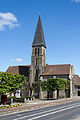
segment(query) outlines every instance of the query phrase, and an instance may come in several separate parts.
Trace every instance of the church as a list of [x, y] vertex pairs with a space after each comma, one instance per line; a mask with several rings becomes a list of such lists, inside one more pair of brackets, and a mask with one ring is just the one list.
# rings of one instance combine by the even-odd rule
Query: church
[[[74, 74], [74, 70], [73, 65], [69, 64], [57, 65], [50, 65], [46, 64], [46, 45], [45, 41], [44, 34], [42, 26], [40, 14], [39, 17], [35, 33], [32, 45], [32, 52], [31, 61], [31, 65], [27, 65], [23, 66], [24, 65], [16, 66], [9, 66], [9, 67], [6, 72], [17, 74], [20, 74], [25, 76], [26, 77], [26, 81], [30, 83], [31, 83], [43, 80], [47, 80], [49, 78], [61, 78], [66, 79], [70, 81], [70, 84], [69, 97], [78, 96], [80, 96], [80, 78], [79, 76]], [[38, 92], [37, 90], [34, 94], [34, 96], [41, 99], [46, 98], [46, 92], [42, 92], [40, 88]], [[22, 92], [22, 96], [25, 96], [29, 94], [27, 92], [23, 90]], [[55, 93], [51, 93], [51, 98], [55, 97], [56, 99], [56, 91], [53, 92]], [[60, 92], [60, 96], [64, 97], [64, 91], [62, 92]]]

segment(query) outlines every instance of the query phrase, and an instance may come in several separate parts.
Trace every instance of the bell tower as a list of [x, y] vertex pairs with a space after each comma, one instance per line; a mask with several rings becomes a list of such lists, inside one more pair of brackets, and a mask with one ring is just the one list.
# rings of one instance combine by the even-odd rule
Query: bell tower
[[31, 63], [33, 70], [33, 81], [39, 81], [39, 79], [40, 73], [41, 75], [44, 70], [44, 66], [46, 65], [46, 46], [44, 37], [43, 28], [42, 27], [40, 15], [39, 16], [39, 17], [36, 29], [33, 42], [32, 45], [32, 50]]

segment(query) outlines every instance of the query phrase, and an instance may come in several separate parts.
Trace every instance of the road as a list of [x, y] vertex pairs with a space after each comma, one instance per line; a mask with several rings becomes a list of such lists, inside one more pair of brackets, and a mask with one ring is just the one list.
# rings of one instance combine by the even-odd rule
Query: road
[[35, 110], [28, 111], [16, 113], [10, 114], [11, 115], [0, 116], [0, 120], [73, 120], [79, 117], [80, 117], [80, 102], [79, 100], [74, 102], [58, 105], [56, 106], [52, 106], [39, 109]]

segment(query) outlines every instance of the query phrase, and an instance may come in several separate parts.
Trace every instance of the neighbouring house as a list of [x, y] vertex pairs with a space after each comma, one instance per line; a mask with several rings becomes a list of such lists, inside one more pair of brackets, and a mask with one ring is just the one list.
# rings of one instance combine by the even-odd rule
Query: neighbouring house
[[73, 84], [74, 89], [73, 94], [76, 96], [80, 96], [80, 77], [77, 75], [73, 75], [74, 85]]
[[[70, 86], [69, 93], [69, 97], [71, 97], [75, 95], [78, 96], [80, 96], [80, 77], [78, 75], [74, 75], [74, 70], [72, 65], [71, 64], [55, 65], [50, 65], [46, 64], [46, 46], [43, 30], [41, 22], [41, 20], [40, 15], [39, 17], [35, 33], [34, 38], [32, 45], [32, 52], [31, 61], [31, 65], [14, 66], [10, 66], [7, 70], [6, 72], [20, 74], [25, 76], [26, 77], [26, 81], [30, 83], [34, 82], [34, 81], [47, 80], [49, 78], [64, 78], [68, 80], [70, 80]], [[46, 92], [42, 92], [41, 89], [37, 90], [36, 92], [35, 90], [34, 96], [36, 96], [38, 98], [42, 98], [46, 97]], [[24, 90], [22, 92], [22, 96], [24, 96], [28, 95], [28, 91]], [[55, 96], [56, 98], [56, 91], [53, 93], [51, 93], [51, 97]], [[62, 96], [64, 96], [64, 91], [59, 94]]]

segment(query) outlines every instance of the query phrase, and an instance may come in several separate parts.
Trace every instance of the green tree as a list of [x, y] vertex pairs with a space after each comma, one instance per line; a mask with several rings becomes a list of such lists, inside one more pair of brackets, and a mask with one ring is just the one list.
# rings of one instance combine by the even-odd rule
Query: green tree
[[66, 84], [67, 86], [67, 80], [65, 79], [59, 78], [55, 78], [56, 82], [56, 86], [57, 94], [57, 98], [59, 98], [59, 91], [61, 90], [65, 90], [67, 88]]
[[70, 80], [67, 80], [66, 84], [65, 85], [65, 95], [66, 97], [70, 97], [70, 92], [69, 94], [70, 90]]
[[56, 83], [55, 79], [51, 78], [50, 78], [46, 81], [41, 81], [40, 85], [42, 89], [42, 91], [47, 91], [47, 99], [49, 99], [49, 92], [52, 91], [56, 90]]
[[13, 81], [14, 82], [12, 86], [11, 85], [11, 90], [9, 90], [13, 92], [16, 93], [16, 90], [21, 90], [23, 86], [24, 82], [25, 84], [26, 78], [23, 76], [25, 75], [15, 74], [14, 74], [12, 78], [14, 78]]
[[59, 98], [59, 90], [69, 89], [66, 87], [68, 87], [67, 84], [67, 80], [66, 79], [56, 78], [50, 78], [46, 81], [41, 81], [40, 85], [42, 89], [42, 91], [47, 91], [47, 99], [49, 99], [49, 93], [50, 91], [54, 91], [57, 90], [57, 98]]
[[23, 86], [23, 84], [24, 84], [26, 80], [24, 76], [24, 75], [15, 74], [3, 72], [0, 72], [0, 94], [13, 93], [11, 92], [16, 93], [16, 90], [21, 90]]
[[1, 71], [0, 76], [0, 94], [4, 94], [8, 92], [9, 90], [8, 81], [7, 83], [8, 75], [6, 73], [2, 73]]

